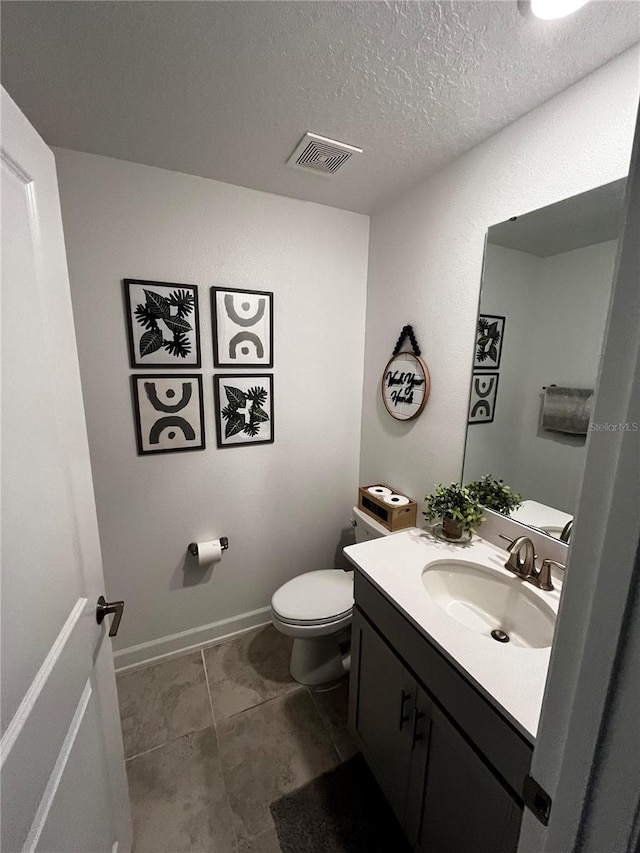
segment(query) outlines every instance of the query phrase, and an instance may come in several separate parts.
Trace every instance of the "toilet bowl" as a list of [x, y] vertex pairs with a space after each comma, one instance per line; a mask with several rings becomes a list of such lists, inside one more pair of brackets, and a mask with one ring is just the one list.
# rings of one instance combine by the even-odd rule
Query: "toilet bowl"
[[[274, 627], [282, 633], [294, 638], [290, 666], [291, 675], [297, 682], [311, 686], [324, 684], [338, 679], [348, 671], [350, 662], [350, 628], [353, 604], [353, 572], [339, 569], [324, 569], [304, 573], [287, 582], [274, 593], [271, 600], [271, 617]], [[387, 530], [354, 506], [352, 522], [356, 532], [356, 543], [388, 534]]]

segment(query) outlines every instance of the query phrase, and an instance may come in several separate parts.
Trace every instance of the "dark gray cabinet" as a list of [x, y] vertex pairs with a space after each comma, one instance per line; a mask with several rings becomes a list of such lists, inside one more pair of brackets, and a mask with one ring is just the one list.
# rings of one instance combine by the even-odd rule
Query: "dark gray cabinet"
[[415, 703], [415, 683], [401, 661], [378, 634], [357, 611], [354, 616], [352, 637], [357, 637], [357, 650], [352, 646], [352, 659], [355, 651], [359, 661], [358, 700], [354, 715], [354, 727], [360, 741], [366, 745], [366, 756], [380, 786], [401, 823], [403, 819], [412, 748], [411, 725]]
[[350, 706], [350, 724], [361, 749], [415, 851], [435, 853], [515, 853], [522, 816], [521, 787], [530, 765], [532, 746], [487, 702], [382, 594], [356, 572], [356, 605], [353, 619]]
[[415, 847], [424, 853], [459, 853], [466, 850], [475, 853], [495, 853], [516, 851], [522, 815], [522, 809], [499, 781], [487, 765], [444, 714], [419, 691], [418, 707], [429, 705], [425, 736], [416, 746], [416, 770], [423, 778], [421, 795], [417, 808], [411, 810], [417, 818], [410, 830]]

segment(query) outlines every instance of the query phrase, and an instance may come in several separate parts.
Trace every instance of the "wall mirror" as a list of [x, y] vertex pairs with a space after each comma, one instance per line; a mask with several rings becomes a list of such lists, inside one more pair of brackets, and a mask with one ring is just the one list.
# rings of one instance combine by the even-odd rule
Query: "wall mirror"
[[[464, 484], [488, 474], [501, 478], [523, 497], [523, 505], [510, 514], [517, 520], [567, 541], [576, 510], [584, 466], [590, 402], [588, 392], [595, 387], [602, 347], [622, 218], [626, 179], [620, 180], [493, 226], [488, 231], [483, 268], [463, 475]], [[582, 414], [574, 421], [565, 418], [574, 415], [580, 405]]]

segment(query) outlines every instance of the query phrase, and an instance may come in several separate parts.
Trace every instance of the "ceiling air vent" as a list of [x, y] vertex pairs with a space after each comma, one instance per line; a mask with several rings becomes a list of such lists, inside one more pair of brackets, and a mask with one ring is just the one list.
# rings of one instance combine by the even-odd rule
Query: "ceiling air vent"
[[297, 169], [328, 176], [335, 174], [353, 155], [362, 153], [362, 149], [312, 133], [307, 132], [303, 137], [287, 161], [287, 165]]

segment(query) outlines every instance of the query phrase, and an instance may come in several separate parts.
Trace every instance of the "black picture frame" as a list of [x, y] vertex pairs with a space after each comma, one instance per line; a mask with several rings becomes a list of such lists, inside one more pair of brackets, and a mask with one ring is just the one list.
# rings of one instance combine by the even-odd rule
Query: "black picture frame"
[[476, 327], [473, 368], [474, 371], [490, 371], [499, 369], [507, 317], [500, 315], [479, 314]]
[[[274, 443], [274, 423], [273, 374], [251, 373], [249, 374], [213, 374], [217, 447], [222, 448]], [[229, 425], [234, 412], [238, 412], [235, 430], [229, 435]], [[254, 420], [252, 414], [256, 406], [262, 415]], [[252, 404], [249, 408], [250, 417], [247, 421], [247, 402]], [[266, 396], [261, 400], [258, 390], [264, 391]], [[234, 396], [229, 395], [228, 388], [232, 388], [234, 392]], [[257, 431], [253, 436], [250, 432], [251, 427]], [[241, 426], [240, 419], [244, 422]], [[255, 392], [252, 397], [251, 391]]]
[[[497, 394], [499, 378], [499, 372], [479, 372], [473, 371], [472, 378], [469, 407], [468, 424], [492, 423], [494, 419], [497, 400]], [[488, 387], [483, 386], [488, 383]]]
[[[131, 378], [137, 450], [139, 455], [202, 450], [206, 447], [202, 378], [201, 374], [132, 374]], [[192, 389], [184, 406], [170, 402], [179, 389], [170, 387], [182, 385], [180, 403], [186, 395], [185, 384]], [[189, 438], [187, 428], [177, 420], [183, 421], [194, 433], [193, 439]], [[177, 431], [171, 430], [172, 425], [182, 432], [182, 440], [176, 435]], [[158, 389], [158, 380], [163, 380], [164, 388]], [[154, 385], [153, 390], [145, 388], [142, 394], [144, 385]], [[170, 430], [163, 439], [162, 433], [166, 430]], [[194, 399], [193, 391], [195, 387], [198, 392]], [[158, 416], [152, 420], [156, 411]], [[174, 443], [174, 437], [179, 440]]]
[[[198, 287], [194, 285], [127, 278], [123, 280], [124, 305], [127, 326], [130, 367], [134, 369], [197, 369], [201, 367], [201, 353], [199, 319]], [[185, 324], [191, 328], [180, 329]], [[183, 354], [186, 345], [189, 351]], [[156, 300], [148, 294], [155, 294]]]
[[[214, 368], [236, 368], [241, 369], [254, 368], [273, 369], [273, 292], [222, 287], [210, 287], [211, 303]], [[237, 305], [241, 293], [245, 298], [244, 303]], [[254, 314], [248, 313], [252, 311], [252, 303], [257, 304]], [[245, 311], [246, 317], [238, 312]]]

